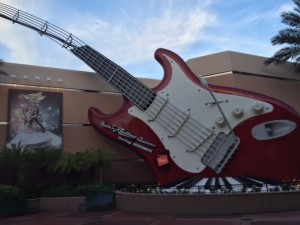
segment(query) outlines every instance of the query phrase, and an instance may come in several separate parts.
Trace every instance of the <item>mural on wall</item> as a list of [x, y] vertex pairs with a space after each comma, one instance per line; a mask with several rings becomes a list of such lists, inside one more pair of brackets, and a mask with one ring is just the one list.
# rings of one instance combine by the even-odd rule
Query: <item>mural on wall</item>
[[8, 110], [8, 121], [9, 121], [7, 137], [7, 146], [16, 145], [20, 144], [23, 147], [31, 148], [46, 147], [50, 147], [58, 149], [62, 148], [62, 93], [29, 90], [9, 89]]

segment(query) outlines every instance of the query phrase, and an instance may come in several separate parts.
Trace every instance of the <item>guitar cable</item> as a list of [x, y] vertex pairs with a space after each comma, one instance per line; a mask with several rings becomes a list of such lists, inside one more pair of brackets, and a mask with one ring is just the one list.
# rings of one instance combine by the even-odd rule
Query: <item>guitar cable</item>
[[230, 131], [237, 140], [239, 140], [239, 139], [235, 134], [232, 127], [231, 126], [225, 114], [216, 98], [214, 94], [211, 90], [207, 81], [200, 75], [197, 76], [197, 77], [200, 82], [206, 89], [210, 94], [212, 97], [214, 101], [214, 104], [216, 104], [222, 116], [225, 121], [225, 122], [230, 130]]

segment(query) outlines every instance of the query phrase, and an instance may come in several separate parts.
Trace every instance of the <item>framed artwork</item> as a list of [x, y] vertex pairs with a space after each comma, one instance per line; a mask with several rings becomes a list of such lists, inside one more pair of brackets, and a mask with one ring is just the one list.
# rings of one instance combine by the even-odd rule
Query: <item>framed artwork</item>
[[7, 133], [7, 146], [15, 145], [19, 145], [23, 148], [29, 149], [47, 147], [62, 150], [62, 93], [32, 90], [9, 89], [8, 100], [8, 121], [9, 121]]

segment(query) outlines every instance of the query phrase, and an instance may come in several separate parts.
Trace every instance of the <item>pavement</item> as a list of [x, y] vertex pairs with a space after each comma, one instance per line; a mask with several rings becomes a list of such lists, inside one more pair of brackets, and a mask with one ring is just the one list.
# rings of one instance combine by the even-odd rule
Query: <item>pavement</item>
[[99, 225], [119, 225], [123, 224], [134, 225], [300, 225], [300, 211], [260, 214], [238, 215], [214, 216], [192, 216], [170, 215], [149, 214], [143, 213], [136, 213], [113, 209], [115, 210], [103, 211], [46, 211], [15, 217], [0, 219], [0, 225]]

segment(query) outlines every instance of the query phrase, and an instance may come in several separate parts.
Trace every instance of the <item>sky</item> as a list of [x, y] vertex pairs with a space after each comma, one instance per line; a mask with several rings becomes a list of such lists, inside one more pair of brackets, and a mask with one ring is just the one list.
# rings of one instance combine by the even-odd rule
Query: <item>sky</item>
[[[285, 11], [292, 11], [295, 5], [292, 0], [83, 0], [0, 0], [0, 2], [4, 3], [43, 19], [71, 33], [122, 67], [134, 76], [155, 79], [163, 79], [163, 70], [160, 64], [154, 59], [154, 52], [159, 48], [166, 48], [176, 53], [186, 61], [192, 58], [227, 51], [233, 51], [266, 57], [270, 57], [283, 46], [272, 46], [270, 39], [286, 26], [281, 22], [281, 13]], [[37, 32], [13, 23], [0, 17], [0, 58], [7, 62], [75, 70], [93, 71], [68, 51], [44, 36], [40, 36]]]

